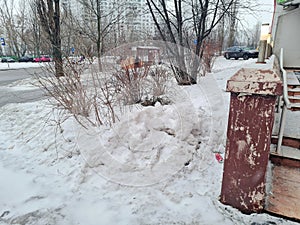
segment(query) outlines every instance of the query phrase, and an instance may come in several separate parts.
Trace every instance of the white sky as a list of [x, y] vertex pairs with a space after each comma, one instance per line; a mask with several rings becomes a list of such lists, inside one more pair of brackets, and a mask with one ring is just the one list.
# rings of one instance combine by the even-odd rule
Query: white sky
[[270, 23], [272, 22], [272, 18], [274, 7], [274, 0], [262, 0], [260, 1], [262, 5], [261, 8], [262, 11], [259, 14], [258, 19], [263, 23]]
[[[251, 29], [254, 26], [259, 22], [262, 23], [267, 23], [271, 24], [272, 20], [273, 11], [274, 7], [274, 0], [257, 0], [257, 1], [259, 5], [253, 13], [253, 14], [248, 13], [250, 12], [244, 13], [247, 14], [243, 19], [242, 23], [246, 26]], [[241, 14], [240, 17], [242, 16]]]

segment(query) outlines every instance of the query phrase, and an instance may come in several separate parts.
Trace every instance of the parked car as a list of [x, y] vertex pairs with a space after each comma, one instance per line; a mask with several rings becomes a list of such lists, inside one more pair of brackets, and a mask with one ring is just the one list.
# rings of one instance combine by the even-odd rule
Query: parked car
[[6, 62], [10, 63], [17, 62], [11, 57], [2, 57], [1, 61], [2, 63]]
[[53, 60], [48, 56], [44, 55], [45, 56], [38, 57], [33, 59], [33, 62], [49, 62]]
[[24, 56], [19, 58], [19, 62], [33, 62], [33, 57], [31, 56]]
[[237, 60], [237, 59], [242, 58], [245, 60], [248, 60], [250, 58], [258, 58], [258, 51], [249, 47], [235, 46], [228, 48], [224, 53], [224, 57], [227, 59], [233, 58]]

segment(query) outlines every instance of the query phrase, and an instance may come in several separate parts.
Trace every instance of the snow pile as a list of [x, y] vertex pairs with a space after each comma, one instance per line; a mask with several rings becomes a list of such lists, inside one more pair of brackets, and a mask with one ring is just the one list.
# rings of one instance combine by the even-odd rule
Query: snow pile
[[[193, 156], [200, 145], [203, 137], [209, 136], [211, 127], [211, 117], [206, 112], [207, 102], [200, 103], [197, 110], [188, 99], [182, 97], [181, 101], [172, 105], [165, 105], [163, 106], [158, 103], [154, 107], [138, 108], [128, 111], [121, 119], [121, 121], [115, 124], [112, 129], [102, 130], [97, 131], [90, 128], [87, 133], [85, 128], [80, 129], [77, 142], [85, 158], [91, 167], [97, 168], [97, 173], [114, 182], [131, 186], [145, 186], [155, 184], [167, 179], [180, 170], [192, 160]], [[198, 97], [204, 94], [199, 90]], [[92, 143], [87, 148], [86, 143]]]
[[126, 108], [122, 117], [112, 128], [104, 127], [94, 127], [82, 128], [71, 118], [61, 120], [60, 112], [51, 108], [47, 101], [19, 104], [11, 104], [0, 108], [0, 175], [1, 179], [0, 192], [0, 224], [24, 224], [29, 225], [40, 224], [71, 225], [75, 224], [90, 225], [126, 224], [135, 225], [202, 224], [206, 225], [225, 224], [250, 224], [254, 225], [265, 224], [296, 224], [291, 222], [265, 214], [244, 215], [237, 210], [219, 203], [218, 198], [220, 192], [223, 166], [215, 158], [214, 152], [224, 152], [225, 133], [227, 122], [228, 94], [223, 91], [226, 80], [242, 65], [253, 65], [255, 60], [241, 61], [234, 61], [235, 66], [225, 70], [229, 61], [218, 59], [216, 68], [223, 68], [222, 72], [215, 69], [214, 73], [200, 79], [199, 84], [185, 87], [174, 87], [171, 97], [173, 105], [161, 105], [157, 103], [152, 107], [135, 106]]

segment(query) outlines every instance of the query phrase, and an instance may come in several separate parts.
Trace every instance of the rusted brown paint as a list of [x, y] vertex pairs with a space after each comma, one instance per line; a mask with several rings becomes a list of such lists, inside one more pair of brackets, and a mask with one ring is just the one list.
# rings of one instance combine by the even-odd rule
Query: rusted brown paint
[[266, 95], [282, 95], [282, 83], [279, 76], [277, 75], [275, 70], [260, 70], [248, 68], [247, 69], [243, 68], [244, 69], [239, 70], [236, 74], [229, 79], [227, 83], [227, 91], [231, 92], [240, 93], [265, 94]]
[[[240, 71], [228, 81], [227, 90], [232, 91], [231, 95], [229, 116], [227, 132], [227, 140], [224, 164], [223, 180], [220, 201], [225, 204], [231, 205], [245, 213], [261, 212], [264, 208], [265, 194], [265, 176], [268, 162], [271, 138], [274, 116], [274, 111], [276, 99], [276, 94], [282, 93], [282, 87], [281, 83], [272, 71], [256, 71], [245, 69]], [[274, 88], [269, 89], [271, 83], [275, 83]], [[255, 78], [253, 74], [260, 75]], [[239, 93], [242, 89], [244, 93]], [[253, 84], [259, 84], [254, 87]]]
[[261, 96], [257, 95], [247, 96], [240, 96], [236, 93], [231, 93], [230, 110], [227, 134], [227, 141], [224, 165], [224, 170], [221, 195], [221, 202], [228, 204], [246, 213], [259, 212], [263, 210], [265, 195], [265, 177], [268, 160], [273, 122], [274, 105], [276, 100], [276, 96]]

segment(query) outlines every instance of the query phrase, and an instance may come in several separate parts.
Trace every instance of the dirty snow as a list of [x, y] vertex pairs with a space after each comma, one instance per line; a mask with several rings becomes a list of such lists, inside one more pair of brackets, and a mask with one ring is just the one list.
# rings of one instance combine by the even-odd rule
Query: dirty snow
[[[221, 204], [217, 199], [220, 193], [223, 165], [216, 160], [214, 152], [224, 152], [225, 138], [229, 100], [229, 94], [225, 92], [226, 80], [242, 67], [263, 67], [271, 65], [272, 60], [266, 65], [257, 65], [254, 60], [226, 60], [221, 57], [216, 61], [213, 73], [201, 78], [199, 84], [188, 87], [174, 87], [173, 94], [174, 104], [164, 106], [157, 104], [153, 107], [144, 107], [138, 106], [128, 109], [112, 128], [105, 127], [84, 129], [71, 118], [60, 122], [60, 112], [56, 110], [45, 100], [31, 103], [11, 104], [0, 107], [0, 225], [14, 224], [97, 225], [144, 225], [195, 224], [208, 225], [223, 224], [227, 225], [240, 224], [298, 224], [290, 221], [265, 214], [244, 215], [237, 210]], [[30, 80], [6, 87], [10, 88], [20, 88], [30, 85]]]

